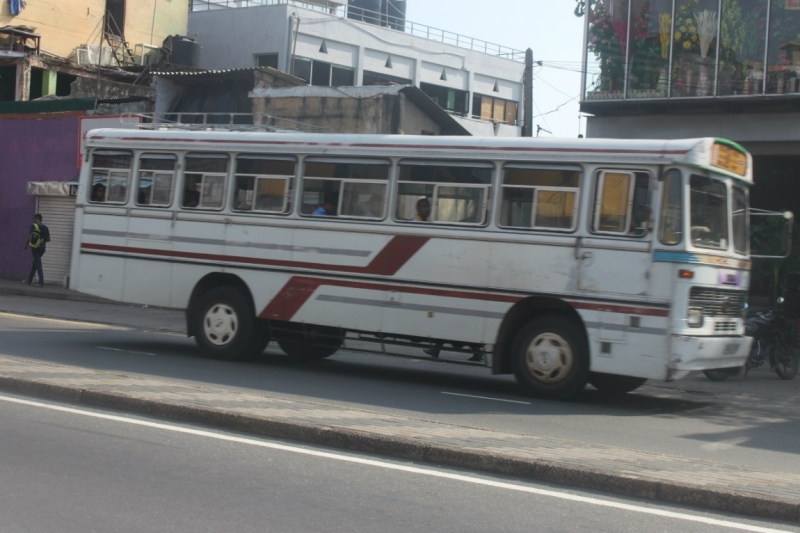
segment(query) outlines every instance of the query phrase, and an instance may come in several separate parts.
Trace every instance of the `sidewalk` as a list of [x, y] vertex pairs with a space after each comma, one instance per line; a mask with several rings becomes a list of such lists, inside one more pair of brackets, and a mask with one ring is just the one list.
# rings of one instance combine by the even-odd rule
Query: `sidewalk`
[[54, 284], [46, 284], [42, 287], [38, 287], [34, 285], [29, 285], [20, 280], [0, 279], [0, 294], [35, 297], [63, 300], [77, 301], [97, 303], [114, 303], [112, 301], [80, 293], [64, 288], [60, 285]]
[[159, 417], [329, 446], [496, 473], [735, 513], [795, 521], [800, 520], [800, 474], [756, 470], [732, 465], [600, 445], [480, 429], [403, 416], [397, 416], [315, 402], [291, 400], [258, 393], [240, 393], [213, 386], [190, 384], [177, 379], [141, 377], [0, 356], [0, 390], [105, 408], [118, 409]]

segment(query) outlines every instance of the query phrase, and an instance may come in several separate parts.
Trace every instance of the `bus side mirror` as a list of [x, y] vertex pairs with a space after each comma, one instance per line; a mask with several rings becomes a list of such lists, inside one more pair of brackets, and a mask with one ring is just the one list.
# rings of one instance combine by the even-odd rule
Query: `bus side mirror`
[[750, 213], [751, 229], [751, 257], [761, 259], [783, 259], [789, 256], [792, 250], [792, 239], [794, 216], [791, 211], [779, 212], [774, 212], [752, 209]]

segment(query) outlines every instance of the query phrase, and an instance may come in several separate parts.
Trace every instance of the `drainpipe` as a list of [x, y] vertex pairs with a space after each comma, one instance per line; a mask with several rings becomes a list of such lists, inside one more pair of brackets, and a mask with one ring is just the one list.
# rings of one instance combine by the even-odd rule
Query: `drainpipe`
[[532, 49], [527, 48], [525, 58], [525, 67], [523, 83], [523, 96], [524, 114], [522, 132], [522, 137], [533, 137], [533, 54]]

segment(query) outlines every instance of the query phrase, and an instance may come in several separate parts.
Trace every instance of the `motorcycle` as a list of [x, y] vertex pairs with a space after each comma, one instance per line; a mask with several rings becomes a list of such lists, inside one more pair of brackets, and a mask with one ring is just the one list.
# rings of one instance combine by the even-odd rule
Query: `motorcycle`
[[[760, 312], [745, 321], [745, 334], [754, 338], [749, 356], [744, 366], [745, 376], [750, 369], [761, 367], [768, 362], [771, 368], [782, 380], [790, 380], [795, 377], [800, 366], [800, 356], [794, 348], [793, 335], [794, 328], [789, 320], [784, 318], [780, 305], [784, 302], [784, 298], [778, 298], [778, 307], [770, 311]], [[703, 371], [707, 378], [713, 381], [723, 381], [739, 373], [742, 368], [723, 368]]]

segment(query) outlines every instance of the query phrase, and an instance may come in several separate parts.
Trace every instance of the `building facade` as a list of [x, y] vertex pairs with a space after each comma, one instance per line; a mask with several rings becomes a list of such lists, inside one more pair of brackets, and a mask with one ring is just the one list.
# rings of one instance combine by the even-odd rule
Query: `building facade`
[[517, 136], [521, 134], [524, 100], [532, 96], [532, 91], [524, 85], [525, 53], [494, 44], [406, 21], [400, 13], [384, 14], [358, 6], [370, 4], [362, 1], [338, 2], [327, 0], [194, 0], [189, 17], [189, 35], [202, 45], [196, 65], [207, 69], [238, 68], [268, 66], [294, 74], [313, 86], [355, 86], [391, 83], [415, 85], [433, 99], [475, 136]]
[[584, 86], [581, 111], [591, 115], [587, 122], [587, 136], [619, 138], [681, 138], [707, 136], [728, 138], [744, 145], [754, 156], [755, 186], [752, 190], [752, 203], [755, 207], [779, 211], [788, 209], [800, 214], [800, 198], [794, 193], [800, 176], [800, 3], [796, 0], [589, 0], [587, 4], [585, 33]]

